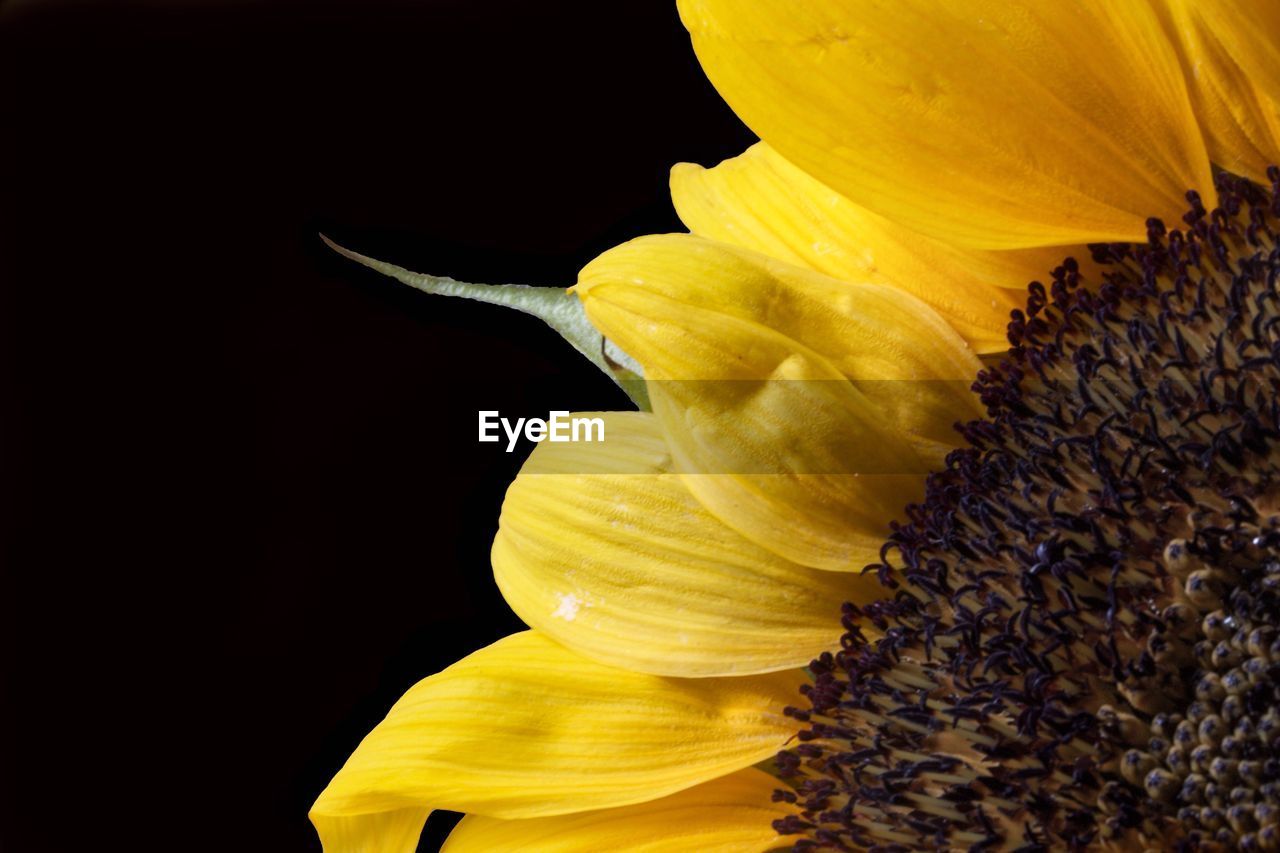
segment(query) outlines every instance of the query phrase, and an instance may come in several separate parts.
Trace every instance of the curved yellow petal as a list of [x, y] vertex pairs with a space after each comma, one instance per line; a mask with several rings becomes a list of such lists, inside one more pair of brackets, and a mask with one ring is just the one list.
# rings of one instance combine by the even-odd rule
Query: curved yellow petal
[[1242, 68], [1234, 51], [1222, 42], [1220, 31], [1222, 20], [1213, 9], [1197, 0], [1162, 0], [1156, 4], [1179, 51], [1194, 109], [1199, 118], [1211, 159], [1225, 170], [1260, 181], [1266, 180], [1266, 167], [1280, 162], [1280, 115], [1275, 102], [1258, 88], [1253, 77]]
[[507, 493], [492, 554], [495, 576], [506, 601], [527, 624], [588, 658], [642, 672], [687, 677], [747, 674], [802, 667], [823, 651], [837, 648], [842, 631], [836, 610], [843, 600], [866, 602], [886, 594], [874, 579], [809, 569], [790, 562], [736, 534], [702, 507], [671, 469], [671, 457], [656, 417], [646, 413], [598, 413], [605, 426], [603, 443], [543, 443], [538, 445]]
[[1000, 249], [1146, 239], [1145, 219], [1159, 215], [1174, 223], [1185, 209], [1184, 192], [1195, 187], [1212, 199], [1208, 162], [1174, 51], [1147, 3], [1104, 0], [1018, 4], [997, 0], [834, 0], [820, 4], [798, 4], [783, 0], [679, 0], [680, 13], [705, 72], [736, 113], [785, 158], [850, 200], [914, 230], [960, 246]]
[[1007, 327], [1012, 309], [1024, 307], [1026, 285], [1033, 280], [1044, 281], [1069, 252], [1059, 247], [1001, 252], [959, 249], [915, 233], [856, 205], [795, 167], [765, 143], [757, 143], [741, 155], [709, 169], [683, 162], [671, 170], [671, 196], [681, 220], [694, 234], [749, 249], [847, 281], [882, 284], [905, 290], [931, 306], [980, 353], [1000, 352], [1008, 349]]
[[625, 805], [655, 799], [756, 763], [774, 754], [797, 727], [781, 710], [793, 701], [803, 676], [795, 671], [729, 679], [672, 679], [640, 674], [591, 662], [533, 631], [509, 636], [413, 686], [392, 708], [385, 719], [366, 737], [316, 801], [310, 814], [326, 843], [326, 853], [378, 848], [377, 833], [387, 829], [390, 813], [441, 808], [505, 818], [537, 817]]
[[[876, 404], [861, 418], [874, 417], [886, 431], [901, 436], [934, 466], [958, 441], [951, 426], [956, 420], [981, 416], [981, 410], [969, 387], [981, 365], [970, 347], [936, 312], [908, 293], [884, 285], [844, 282], [755, 252], [686, 234], [644, 236], [609, 250], [584, 267], [575, 288], [595, 326], [617, 331], [616, 343], [644, 366], [648, 378], [670, 380], [760, 380], [778, 377], [777, 368], [785, 361], [815, 378], [848, 379], [856, 391]], [[782, 413], [795, 422], [803, 417], [802, 409]], [[876, 455], [893, 454], [895, 443], [886, 443]], [[715, 340], [720, 333], [737, 339], [732, 343]], [[802, 434], [816, 425], [802, 425], [795, 433]]]
[[1197, 0], [1196, 16], [1199, 22], [1213, 31], [1228, 54], [1233, 57], [1244, 74], [1270, 99], [1280, 102], [1280, 5], [1272, 0]]
[[669, 851], [698, 851], [702, 853], [758, 853], [779, 847], [780, 840], [771, 822], [796, 812], [793, 807], [771, 801], [772, 792], [780, 786], [774, 778], [759, 770], [746, 769], [660, 799], [635, 805], [569, 815], [523, 820], [502, 820], [468, 815], [459, 823], [442, 848], [442, 853], [512, 853], [535, 850], [539, 853], [596, 853], [603, 850], [618, 853], [657, 853]]
[[961, 338], [927, 306], [905, 292], [880, 285], [852, 285], [756, 253], [686, 235], [664, 235], [634, 240], [601, 255], [580, 273], [577, 291], [592, 322], [643, 366], [654, 411], [662, 423], [677, 469], [700, 502], [741, 535], [795, 562], [826, 569], [857, 570], [876, 559], [888, 522], [921, 493], [921, 477], [959, 443], [952, 424], [981, 415], [976, 399], [968, 389], [980, 364]]
[[423, 827], [432, 809], [415, 806], [376, 813], [338, 816], [320, 813], [313, 809], [310, 816], [320, 838], [325, 853], [414, 853], [419, 845]]

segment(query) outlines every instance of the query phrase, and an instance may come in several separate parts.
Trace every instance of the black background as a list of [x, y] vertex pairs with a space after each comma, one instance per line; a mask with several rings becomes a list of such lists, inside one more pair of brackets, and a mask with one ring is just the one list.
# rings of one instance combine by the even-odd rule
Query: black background
[[[385, 709], [413, 682], [520, 626], [494, 589], [487, 556], [503, 493], [523, 456], [474, 442], [476, 409], [521, 415], [626, 406], [622, 396], [537, 321], [415, 293], [331, 255], [315, 233], [412, 268], [477, 281], [566, 285], [594, 254], [633, 235], [678, 229], [666, 192], [667, 167], [682, 159], [714, 164], [752, 141], [701, 75], [671, 1], [447, 2], [36, 3], [0, 0], [0, 481], [3, 575], [0, 616], [5, 723], [0, 734], [0, 840], [5, 850], [164, 849], [318, 850], [305, 813], [314, 796]], [[433, 817], [422, 848], [435, 849], [451, 821]]]

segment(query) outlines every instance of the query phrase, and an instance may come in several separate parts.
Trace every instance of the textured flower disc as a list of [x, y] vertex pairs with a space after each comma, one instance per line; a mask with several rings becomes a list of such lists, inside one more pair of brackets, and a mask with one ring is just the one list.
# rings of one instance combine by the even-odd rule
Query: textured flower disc
[[[1270, 170], [1271, 190], [1220, 176], [1220, 208], [1209, 214], [1195, 195], [1181, 231], [1150, 221], [1147, 245], [1092, 245], [1103, 280], [1085, 282], [1071, 260], [1055, 271], [1050, 289], [1033, 283], [1028, 312], [1015, 312], [1008, 361], [979, 375], [977, 384], [990, 416], [964, 428], [971, 447], [954, 452], [887, 545], [879, 571], [893, 597], [861, 608], [846, 604], [843, 650], [815, 661], [809, 708], [789, 710], [809, 726], [777, 762], [793, 786], [776, 797], [802, 805], [803, 814], [776, 823], [798, 850], [1017, 849], [1280, 850], [1280, 478], [1280, 296], [1277, 292], [1280, 171]], [[864, 639], [863, 626], [874, 626], [881, 639]]]

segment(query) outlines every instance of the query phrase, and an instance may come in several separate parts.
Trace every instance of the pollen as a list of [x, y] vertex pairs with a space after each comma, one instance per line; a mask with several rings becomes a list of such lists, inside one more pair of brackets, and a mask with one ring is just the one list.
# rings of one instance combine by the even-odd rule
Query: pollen
[[799, 805], [800, 813], [774, 824], [800, 850], [1011, 849], [1280, 850], [1280, 299], [1276, 280], [1280, 270], [1280, 171], [1271, 169], [1269, 191], [1224, 174], [1218, 176], [1219, 207], [1209, 212], [1195, 193], [1177, 230], [1151, 219], [1147, 243], [1090, 246], [1098, 274], [1088, 280], [1071, 258], [1054, 270], [1048, 286], [1033, 281], [1026, 310], [1013, 313], [1006, 359], [980, 373], [974, 386], [987, 408], [987, 418], [960, 426], [969, 446], [953, 453], [893, 531], [874, 570], [888, 590], [886, 599], [860, 607], [844, 604], [842, 648], [813, 662], [806, 707], [786, 710], [807, 726], [776, 762], [786, 786], [775, 797]]
[[571, 593], [557, 593], [558, 605], [556, 609], [552, 614], [553, 617], [561, 618], [567, 621], [573, 621], [577, 616], [583, 604], [581, 600], [575, 595]]

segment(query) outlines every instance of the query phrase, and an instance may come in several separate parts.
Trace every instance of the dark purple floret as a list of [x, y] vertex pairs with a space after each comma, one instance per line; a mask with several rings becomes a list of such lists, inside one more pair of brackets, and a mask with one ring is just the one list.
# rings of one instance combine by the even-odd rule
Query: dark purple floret
[[1270, 170], [1270, 190], [1221, 174], [1218, 207], [1209, 212], [1195, 193], [1178, 231], [1151, 219], [1146, 244], [1091, 245], [1092, 267], [1067, 259], [1045, 285], [1032, 283], [1027, 308], [1012, 315], [1008, 358], [981, 372], [975, 386], [989, 417], [960, 427], [970, 447], [954, 452], [894, 530], [874, 572], [894, 591], [888, 599], [842, 611], [846, 633], [839, 651], [814, 661], [807, 708], [787, 710], [808, 726], [776, 763], [801, 813], [776, 825], [797, 850], [1280, 850], [1280, 329], [1279, 170]]

